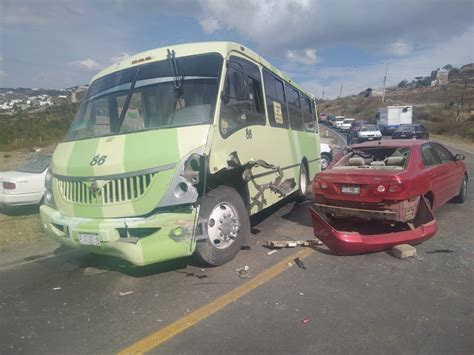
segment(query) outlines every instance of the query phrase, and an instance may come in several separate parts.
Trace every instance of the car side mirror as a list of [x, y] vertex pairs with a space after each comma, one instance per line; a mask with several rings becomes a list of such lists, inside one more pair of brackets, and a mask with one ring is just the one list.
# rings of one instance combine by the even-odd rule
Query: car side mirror
[[457, 161], [465, 160], [465, 155], [463, 154], [457, 154], [454, 156], [454, 160]]

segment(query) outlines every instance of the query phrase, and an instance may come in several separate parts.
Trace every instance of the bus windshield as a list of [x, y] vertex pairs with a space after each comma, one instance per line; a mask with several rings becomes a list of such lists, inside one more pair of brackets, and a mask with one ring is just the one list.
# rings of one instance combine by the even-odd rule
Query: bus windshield
[[174, 70], [170, 59], [150, 63], [112, 73], [96, 80], [91, 84], [68, 133], [65, 141], [71, 141], [154, 129], [178, 127], [210, 123], [214, 113], [217, 97], [218, 83], [222, 67], [223, 59], [220, 55], [213, 53], [176, 58], [178, 72]]

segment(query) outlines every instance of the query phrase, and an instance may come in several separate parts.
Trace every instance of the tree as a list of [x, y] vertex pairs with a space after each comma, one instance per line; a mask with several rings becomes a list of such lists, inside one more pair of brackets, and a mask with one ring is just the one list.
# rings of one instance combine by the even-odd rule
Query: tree
[[406, 80], [402, 80], [398, 85], [399, 88], [403, 88], [407, 86], [408, 85], [408, 81]]
[[448, 71], [450, 71], [454, 69], [454, 67], [450, 64], [445, 64], [447, 65], [443, 66], [443, 70], [444, 69]]

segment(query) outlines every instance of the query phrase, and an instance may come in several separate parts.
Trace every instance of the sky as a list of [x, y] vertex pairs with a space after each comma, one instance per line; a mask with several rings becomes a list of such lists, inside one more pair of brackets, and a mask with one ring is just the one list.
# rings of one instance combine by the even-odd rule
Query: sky
[[380, 88], [387, 68], [387, 86], [395, 85], [405, 79], [410, 81], [416, 76], [427, 76], [433, 70], [448, 64], [459, 66], [474, 62], [474, 0], [238, 0], [0, 0], [0, 87], [24, 87], [65, 88], [88, 83], [94, 74], [123, 57], [149, 49], [182, 43], [206, 41], [236, 41], [256, 51], [317, 97], [335, 98], [342, 92], [342, 96], [358, 93], [369, 87]]

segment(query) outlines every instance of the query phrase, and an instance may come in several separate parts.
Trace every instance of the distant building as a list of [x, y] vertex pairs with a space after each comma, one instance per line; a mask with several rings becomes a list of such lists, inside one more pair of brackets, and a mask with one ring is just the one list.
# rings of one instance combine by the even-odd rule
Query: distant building
[[71, 96], [71, 101], [74, 103], [81, 102], [88, 87], [89, 86], [82, 85], [84, 86], [80, 86], [76, 89], [72, 91]]
[[448, 81], [449, 71], [445, 69], [438, 69], [436, 72], [436, 76], [434, 80], [431, 81], [431, 86], [446, 85], [448, 84]]
[[383, 90], [379, 88], [380, 89], [376, 89], [368, 88], [367, 89], [360, 93], [359, 95], [365, 97], [371, 97], [382, 96], [383, 92]]

